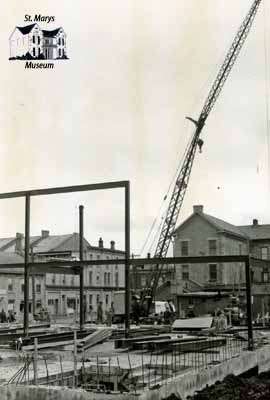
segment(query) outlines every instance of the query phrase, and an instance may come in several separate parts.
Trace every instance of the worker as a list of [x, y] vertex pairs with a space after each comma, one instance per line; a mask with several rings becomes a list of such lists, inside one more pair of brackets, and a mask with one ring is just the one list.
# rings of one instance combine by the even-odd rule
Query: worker
[[90, 303], [89, 308], [89, 318], [91, 324], [93, 321], [93, 307]]
[[98, 324], [102, 324], [103, 322], [103, 313], [102, 302], [100, 301], [97, 308], [97, 322]]
[[138, 325], [140, 320], [141, 312], [141, 308], [138, 300], [135, 296], [133, 299], [132, 310], [133, 319], [135, 324]]
[[164, 313], [164, 324], [168, 325], [169, 324], [171, 323], [171, 319], [172, 313], [171, 313], [169, 305], [164, 306], [166, 307], [166, 309]]
[[216, 332], [221, 332], [227, 329], [227, 320], [223, 311], [222, 310], [218, 310], [216, 319], [214, 323], [214, 327]]
[[112, 304], [109, 309], [106, 312], [106, 322], [107, 326], [111, 326], [112, 325], [113, 309]]

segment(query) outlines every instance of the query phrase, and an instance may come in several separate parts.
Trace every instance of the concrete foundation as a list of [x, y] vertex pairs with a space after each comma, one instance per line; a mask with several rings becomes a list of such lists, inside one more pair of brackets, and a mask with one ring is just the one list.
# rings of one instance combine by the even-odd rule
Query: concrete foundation
[[113, 400], [135, 400], [135, 396], [128, 394], [114, 394], [110, 394], [87, 392], [83, 390], [70, 389], [66, 389], [62, 387], [22, 386], [9, 385], [7, 386], [0, 386], [0, 399], [3, 400], [70, 400]]
[[259, 373], [270, 370], [270, 345], [266, 345], [259, 349], [254, 351], [245, 351], [236, 357], [222, 363], [202, 369], [196, 371], [190, 370], [177, 377], [173, 377], [160, 383], [161, 387], [153, 390], [145, 390], [140, 396], [131, 394], [111, 394], [88, 392], [82, 390], [68, 389], [56, 387], [28, 386], [16, 386], [14, 385], [0, 386], [0, 400], [23, 400], [27, 399], [32, 400], [38, 399], [39, 400], [111, 400], [111, 399], [130, 400], [138, 399], [143, 400], [163, 400], [173, 394], [182, 400], [185, 400], [187, 396], [192, 396], [195, 392], [215, 383], [217, 381], [221, 381], [229, 374], [239, 375], [247, 371], [257, 367]]

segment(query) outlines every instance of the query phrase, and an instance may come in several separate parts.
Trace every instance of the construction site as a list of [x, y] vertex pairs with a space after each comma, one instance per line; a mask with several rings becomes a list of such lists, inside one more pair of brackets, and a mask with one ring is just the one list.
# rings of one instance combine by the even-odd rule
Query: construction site
[[[203, 151], [204, 142], [201, 135], [207, 120], [241, 52], [263, 0], [254, 0], [238, 29], [213, 82], [198, 118], [186, 117], [195, 130], [187, 146], [169, 195], [165, 195], [166, 211], [159, 224], [155, 238], [155, 249], [145, 257], [132, 254], [131, 202], [136, 195], [129, 180], [103, 182], [0, 193], [0, 202], [21, 199], [24, 205], [24, 234], [17, 233], [15, 238], [0, 238], [0, 253], [6, 257], [0, 260], [0, 276], [4, 283], [0, 288], [1, 303], [0, 324], [0, 398], [4, 400], [42, 399], [51, 400], [123, 399], [160, 400], [205, 400], [210, 399], [231, 400], [235, 399], [258, 400], [270, 399], [270, 248], [270, 225], [264, 225], [254, 219], [252, 225], [234, 225], [206, 213], [201, 205], [193, 205], [193, 213], [177, 226], [189, 182], [196, 154]], [[85, 237], [85, 205], [80, 205], [76, 216], [80, 232], [60, 238], [43, 231], [39, 237], [31, 236], [32, 203], [35, 199], [66, 194], [107, 192], [117, 190], [123, 194], [124, 238], [124, 250], [117, 250], [113, 240], [110, 248], [105, 248], [101, 237], [98, 246], [90, 246]], [[20, 279], [20, 287], [14, 289], [13, 275]], [[13, 248], [17, 258], [9, 257]], [[173, 256], [168, 250], [173, 245]]]

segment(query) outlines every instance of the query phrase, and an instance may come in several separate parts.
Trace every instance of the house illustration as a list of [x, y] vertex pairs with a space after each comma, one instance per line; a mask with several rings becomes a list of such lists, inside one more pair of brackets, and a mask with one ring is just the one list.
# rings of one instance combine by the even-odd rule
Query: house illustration
[[10, 47], [10, 59], [65, 59], [67, 58], [66, 47], [66, 34], [62, 27], [52, 30], [42, 30], [37, 23], [36, 23], [22, 27], [16, 27], [11, 35], [9, 39]]

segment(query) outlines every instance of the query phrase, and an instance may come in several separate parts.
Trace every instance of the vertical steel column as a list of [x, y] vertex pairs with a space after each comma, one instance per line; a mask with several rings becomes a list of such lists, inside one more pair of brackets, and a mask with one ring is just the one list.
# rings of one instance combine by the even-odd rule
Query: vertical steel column
[[25, 243], [24, 264], [25, 262], [24, 269], [24, 335], [28, 337], [29, 325], [29, 261], [30, 239], [30, 195], [26, 193], [25, 200]]
[[252, 314], [251, 293], [251, 287], [250, 266], [250, 258], [248, 257], [249, 258], [245, 261], [245, 265], [246, 285], [246, 299], [247, 315], [248, 335], [248, 350], [253, 350], [253, 339], [252, 318]]
[[[32, 309], [33, 319], [36, 313], [36, 301], [35, 284], [35, 276], [33, 272], [32, 273], [31, 277], [32, 281]], [[32, 247], [31, 245], [31, 261], [33, 264], [34, 260], [33, 245]]]
[[129, 278], [130, 262], [130, 184], [128, 181], [125, 186], [125, 259], [126, 257], [125, 264], [125, 334], [127, 338], [129, 336], [130, 322], [130, 282]]
[[[83, 329], [84, 321], [84, 268], [82, 264], [80, 267], [80, 327], [81, 331]], [[79, 255], [80, 261], [83, 261], [83, 248], [84, 228], [84, 208], [81, 204], [79, 207]]]

